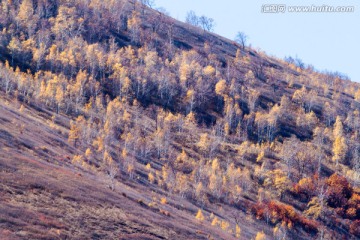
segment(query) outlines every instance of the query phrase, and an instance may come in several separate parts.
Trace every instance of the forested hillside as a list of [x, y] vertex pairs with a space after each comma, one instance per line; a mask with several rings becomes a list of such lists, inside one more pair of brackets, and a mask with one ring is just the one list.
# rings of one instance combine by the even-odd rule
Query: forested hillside
[[268, 56], [264, 52], [247, 47], [200, 28], [180, 22], [137, 1], [105, 0], [0, 0], [0, 239], [307, 239], [360, 239], [360, 85], [337, 73], [323, 73], [291, 59], [284, 60]]

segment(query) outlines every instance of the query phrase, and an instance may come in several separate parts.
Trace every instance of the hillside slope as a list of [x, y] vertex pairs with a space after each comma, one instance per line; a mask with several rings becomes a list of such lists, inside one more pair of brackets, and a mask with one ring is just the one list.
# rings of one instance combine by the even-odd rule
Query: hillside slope
[[321, 73], [308, 66], [267, 56], [264, 52], [242, 47], [236, 43], [217, 35], [177, 21], [159, 12], [133, 1], [24, 1], [0, 1], [0, 179], [0, 233], [2, 239], [261, 239], [354, 239], [360, 238], [360, 103], [360, 85], [336, 73]]
[[[169, 197], [166, 204], [160, 204], [160, 197], [167, 195], [158, 190], [130, 181], [126, 177], [117, 183], [115, 192], [109, 189], [101, 173], [99, 176], [74, 166], [68, 158], [79, 151], [68, 144], [66, 136], [67, 130], [62, 126], [52, 122], [48, 111], [40, 112], [32, 108], [27, 108], [19, 112], [16, 103], [8, 99], [1, 97], [1, 139], [0, 143], [1, 153], [0, 157], [1, 171], [1, 227], [1, 239], [62, 239], [66, 238], [77, 239], [187, 239], [206, 239], [209, 235], [217, 239], [232, 237], [219, 231], [210, 231], [209, 227], [196, 222], [194, 216], [198, 208], [177, 197]], [[59, 121], [69, 122], [68, 118], [62, 117]], [[148, 206], [152, 201], [155, 206]]]

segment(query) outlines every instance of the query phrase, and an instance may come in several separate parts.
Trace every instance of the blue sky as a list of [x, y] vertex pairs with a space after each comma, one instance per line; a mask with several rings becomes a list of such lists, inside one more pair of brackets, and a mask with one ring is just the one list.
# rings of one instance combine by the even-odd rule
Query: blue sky
[[[255, 49], [259, 48], [268, 54], [281, 58], [288, 56], [297, 56], [307, 64], [311, 64], [318, 70], [338, 71], [347, 75], [354, 81], [360, 82], [360, 0], [330, 0], [326, 1], [308, 0], [275, 1], [265, 0], [224, 0], [220, 1], [210, 0], [155, 0], [155, 7], [163, 7], [169, 12], [171, 16], [184, 22], [187, 11], [193, 10], [199, 15], [205, 15], [214, 19], [216, 24], [214, 32], [233, 40], [238, 31], [244, 31], [249, 37], [248, 43]], [[335, 6], [354, 6], [356, 10], [352, 13], [292, 13], [288, 12], [275, 14], [261, 12], [262, 5], [271, 3], [299, 6], [313, 5], [320, 6], [324, 5]]]

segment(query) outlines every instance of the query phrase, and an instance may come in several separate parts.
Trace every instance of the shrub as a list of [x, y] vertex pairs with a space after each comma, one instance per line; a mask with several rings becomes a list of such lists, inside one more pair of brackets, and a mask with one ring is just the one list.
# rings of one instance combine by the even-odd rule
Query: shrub
[[264, 232], [262, 231], [263, 232], [258, 232], [255, 238], [255, 240], [266, 240], [266, 236]]
[[303, 178], [294, 186], [293, 191], [303, 199], [308, 200], [313, 196], [315, 191], [315, 187], [313, 179], [309, 178]]
[[328, 178], [326, 182], [328, 186], [328, 205], [333, 208], [342, 207], [346, 205], [347, 201], [351, 196], [353, 191], [349, 183], [346, 178], [335, 173]]
[[167, 204], [167, 200], [166, 197], [162, 197], [164, 198], [161, 198], [160, 202], [162, 203], [160, 204], [164, 204], [162, 205]]
[[274, 201], [269, 201], [271, 202], [261, 204], [261, 203], [255, 204], [252, 208], [252, 213], [255, 214], [258, 219], [266, 219], [266, 213], [270, 213], [272, 222], [275, 224], [282, 222], [286, 223], [289, 228], [295, 225], [300, 225], [305, 230], [310, 233], [317, 233], [318, 224], [313, 220], [308, 219], [295, 211], [295, 210], [292, 206], [284, 204]]
[[205, 218], [201, 210], [199, 209], [195, 217], [197, 219], [200, 221], [204, 221], [205, 219]]
[[352, 222], [350, 225], [349, 229], [351, 234], [353, 234], [358, 237], [360, 237], [360, 220], [355, 220], [357, 221]]

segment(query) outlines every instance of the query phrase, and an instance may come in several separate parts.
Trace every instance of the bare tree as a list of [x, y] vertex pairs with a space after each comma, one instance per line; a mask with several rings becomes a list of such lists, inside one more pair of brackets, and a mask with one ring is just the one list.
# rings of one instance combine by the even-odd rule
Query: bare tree
[[191, 10], [192, 11], [187, 12], [186, 18], [185, 22], [194, 26], [199, 26], [199, 19], [195, 12]]
[[251, 90], [250, 92], [249, 90], [248, 98], [248, 102], [249, 108], [251, 112], [254, 112], [256, 105], [260, 95], [260, 94], [261, 93], [256, 90]]
[[163, 7], [158, 7], [160, 8], [156, 8], [156, 9], [158, 12], [167, 16], [171, 16], [171, 15], [167, 9]]
[[242, 45], [242, 49], [245, 50], [245, 47], [247, 42], [248, 36], [243, 32], [238, 32], [235, 38], [235, 41], [240, 44]]
[[200, 27], [205, 31], [213, 31], [215, 26], [214, 19], [208, 17], [203, 15], [199, 17], [200, 16], [197, 16], [195, 12], [191, 10], [187, 13], [185, 22], [194, 26]]
[[207, 17], [203, 15], [199, 18], [199, 22], [200, 26], [204, 29], [203, 30], [209, 31], [213, 31], [214, 29], [214, 24], [215, 26], [214, 19]]
[[114, 191], [115, 189], [115, 185], [116, 177], [119, 171], [119, 167], [118, 163], [114, 161], [110, 153], [106, 150], [105, 150], [104, 154], [103, 167], [108, 177], [110, 182], [109, 184], [109, 188]]
[[152, 8], [152, 7], [154, 4], [154, 0], [140, 0], [140, 2], [144, 5], [148, 6], [148, 7]]

